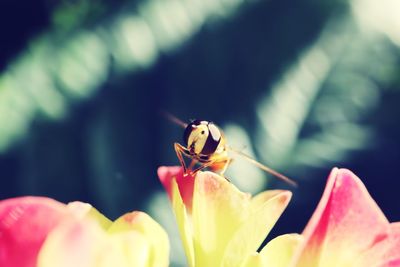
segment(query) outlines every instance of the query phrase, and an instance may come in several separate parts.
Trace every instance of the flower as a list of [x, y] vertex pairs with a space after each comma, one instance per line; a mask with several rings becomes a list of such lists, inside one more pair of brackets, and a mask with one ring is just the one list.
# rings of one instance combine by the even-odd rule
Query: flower
[[38, 197], [23, 197], [0, 201], [0, 266], [9, 266], [32, 267], [36, 266], [36, 259], [39, 251], [49, 232], [59, 224], [62, 220], [70, 215], [64, 205], [51, 199]]
[[158, 175], [170, 198], [183, 243], [189, 266], [223, 266], [230, 267], [249, 266], [256, 267], [264, 261], [271, 262], [270, 267], [277, 267], [283, 265], [273, 265], [275, 253], [285, 257], [288, 262], [291, 258], [290, 247], [282, 252], [274, 251], [280, 248], [285, 244], [297, 244], [300, 239], [299, 235], [285, 235], [277, 238], [270, 242], [260, 254], [255, 253], [264, 239], [280, 216], [290, 200], [291, 192], [278, 190], [266, 191], [255, 196], [241, 192], [231, 183], [223, 177], [211, 172], [198, 172], [195, 177], [189, 175], [184, 177], [181, 167], [159, 167]]
[[114, 222], [110, 221], [90, 205], [82, 202], [73, 202], [66, 205], [51, 199], [42, 197], [23, 197], [0, 201], [0, 266], [36, 267], [102, 267], [113, 266], [126, 267], [130, 266], [147, 267], [161, 267], [168, 266], [169, 250], [169, 245], [166, 233], [156, 222], [143, 212], [133, 212], [125, 214]]
[[[302, 235], [294, 234], [281, 235], [272, 240], [258, 253], [258, 248], [286, 207], [291, 197], [291, 192], [279, 190], [264, 191], [254, 197], [240, 191], [223, 177], [211, 172], [199, 172], [194, 176], [184, 176], [181, 167], [160, 167], [157, 172], [170, 198], [190, 267], [214, 266], [223, 267], [370, 267], [393, 267], [400, 266], [400, 222], [389, 223], [358, 177], [348, 170], [334, 168], [329, 176], [326, 188], [318, 206]], [[39, 197], [22, 197], [0, 201], [0, 266], [37, 267], [134, 267], [168, 267], [169, 249], [168, 237], [162, 227], [145, 213], [135, 211], [124, 215], [112, 222], [87, 203], [73, 202], [66, 205], [49, 198]]]
[[400, 223], [390, 223], [376, 204], [359, 178], [349, 170], [334, 168], [330, 175], [323, 195], [313, 215], [303, 233], [305, 242], [300, 245], [295, 255], [291, 266], [302, 267], [325, 267], [336, 266], [344, 267], [348, 266], [355, 267], [391, 267], [400, 266]]

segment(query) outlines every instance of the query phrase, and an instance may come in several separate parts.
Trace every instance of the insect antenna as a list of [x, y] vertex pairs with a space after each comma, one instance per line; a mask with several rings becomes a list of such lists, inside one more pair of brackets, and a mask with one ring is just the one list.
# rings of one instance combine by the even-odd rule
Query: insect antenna
[[174, 123], [182, 127], [182, 128], [186, 128], [188, 124], [184, 122], [172, 114], [166, 111], [162, 110], [160, 111], [161, 115], [162, 115], [167, 119], [173, 123]]
[[262, 164], [254, 159], [250, 156], [244, 153], [243, 152], [230, 147], [228, 147], [229, 150], [241, 156], [247, 160], [251, 163], [255, 165], [266, 172], [272, 175], [289, 184], [295, 187], [297, 187], [298, 186], [296, 182], [295, 181], [280, 173]]

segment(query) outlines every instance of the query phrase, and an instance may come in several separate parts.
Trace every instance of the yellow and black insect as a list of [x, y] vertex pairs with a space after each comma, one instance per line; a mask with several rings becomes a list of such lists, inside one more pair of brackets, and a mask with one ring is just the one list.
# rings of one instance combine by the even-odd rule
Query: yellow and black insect
[[[185, 128], [183, 136], [184, 146], [178, 143], [174, 143], [174, 147], [177, 155], [186, 175], [189, 174], [193, 175], [197, 172], [203, 169], [208, 168], [212, 171], [223, 175], [228, 165], [232, 162], [232, 158], [228, 154], [228, 152], [233, 152], [243, 157], [247, 160], [261, 169], [290, 184], [294, 186], [297, 186], [296, 182], [276, 171], [260, 163], [246, 154], [238, 150], [232, 148], [227, 145], [223, 132], [212, 122], [204, 120], [194, 120], [187, 124], [172, 115], [167, 113], [166, 116], [173, 122]], [[186, 166], [183, 156], [190, 158], [192, 160], [189, 166]], [[199, 167], [194, 168], [197, 164]]]

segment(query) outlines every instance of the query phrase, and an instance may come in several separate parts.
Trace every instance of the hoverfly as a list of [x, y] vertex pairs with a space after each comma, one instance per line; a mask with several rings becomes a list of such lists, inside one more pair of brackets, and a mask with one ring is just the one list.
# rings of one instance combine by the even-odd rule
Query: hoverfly
[[[296, 182], [282, 174], [260, 163], [248, 155], [227, 145], [223, 132], [212, 122], [204, 120], [194, 120], [189, 123], [185, 123], [171, 114], [165, 113], [164, 115], [170, 120], [184, 128], [184, 132], [183, 136], [184, 146], [176, 142], [175, 141], [174, 146], [177, 156], [184, 171], [184, 175], [193, 175], [197, 172], [206, 168], [210, 169], [212, 171], [223, 175], [228, 166], [232, 162], [232, 158], [228, 156], [228, 151], [233, 152], [241, 156], [264, 171], [293, 186], [297, 186]], [[186, 165], [183, 156], [187, 157], [192, 160], [189, 166]], [[197, 164], [198, 168], [194, 168]]]

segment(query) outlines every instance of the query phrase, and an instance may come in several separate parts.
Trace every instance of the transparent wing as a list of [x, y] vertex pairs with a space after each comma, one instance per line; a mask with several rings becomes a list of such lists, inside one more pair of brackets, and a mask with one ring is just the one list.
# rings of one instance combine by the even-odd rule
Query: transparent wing
[[287, 183], [295, 187], [297, 187], [297, 183], [293, 180], [282, 174], [274, 170], [269, 167], [262, 164], [254, 159], [250, 156], [246, 154], [239, 150], [235, 149], [231, 147], [228, 147], [229, 151], [231, 151], [241, 156], [248, 161], [266, 172]]

